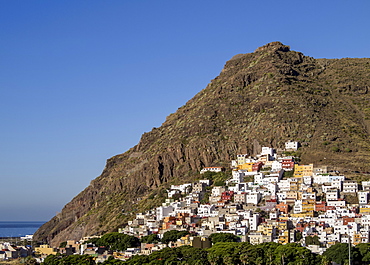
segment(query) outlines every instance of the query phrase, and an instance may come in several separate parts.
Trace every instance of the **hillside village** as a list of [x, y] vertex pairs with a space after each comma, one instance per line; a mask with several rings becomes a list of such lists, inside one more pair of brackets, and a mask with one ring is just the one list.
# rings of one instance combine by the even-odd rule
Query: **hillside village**
[[[208, 236], [214, 233], [229, 233], [239, 237], [240, 241], [255, 244], [266, 242], [274, 242], [284, 244], [294, 242], [300, 243], [315, 253], [321, 254], [336, 242], [356, 244], [370, 242], [370, 204], [369, 206], [370, 181], [362, 181], [360, 185], [356, 181], [350, 180], [336, 171], [329, 171], [327, 166], [303, 165], [296, 162], [294, 156], [286, 156], [294, 153], [299, 147], [299, 142], [286, 142], [284, 151], [279, 154], [271, 147], [262, 147], [261, 153], [254, 157], [243, 154], [237, 155], [236, 160], [231, 161], [231, 177], [223, 181], [212, 181], [213, 177], [221, 174], [227, 169], [220, 167], [206, 167], [201, 170], [202, 179], [197, 182], [171, 186], [167, 193], [167, 198], [161, 206], [144, 213], [137, 213], [135, 219], [129, 222], [127, 226], [119, 229], [119, 232], [141, 238], [155, 233], [161, 238], [165, 232], [172, 230], [185, 230], [191, 234], [169, 244], [157, 243], [142, 243], [140, 247], [127, 249], [125, 253], [114, 253], [115, 257], [123, 260], [137, 254], [148, 254], [166, 247], [178, 247], [184, 245], [190, 245], [201, 248], [206, 248], [211, 246]], [[79, 243], [69, 241], [62, 251], [77, 252], [81, 254], [94, 254], [104, 260], [108, 253], [90, 244], [82, 244], [89, 238], [85, 238]], [[45, 245], [35, 251], [45, 255], [55, 253], [53, 249]]]

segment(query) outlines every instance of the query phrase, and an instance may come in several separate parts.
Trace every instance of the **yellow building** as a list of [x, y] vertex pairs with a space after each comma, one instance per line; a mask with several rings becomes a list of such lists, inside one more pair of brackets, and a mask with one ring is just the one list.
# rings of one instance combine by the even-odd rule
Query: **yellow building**
[[246, 160], [248, 156], [247, 154], [241, 154], [237, 155], [237, 163], [238, 165], [242, 165], [242, 164], [246, 163]]
[[295, 181], [291, 181], [290, 184], [290, 191], [296, 191], [294, 192], [299, 191], [299, 187], [300, 187], [299, 183]]
[[338, 243], [337, 241], [328, 241], [327, 244], [327, 248], [329, 248], [329, 247]]
[[308, 193], [317, 193], [315, 192], [313, 187], [308, 187], [307, 190]]
[[258, 160], [264, 163], [265, 163], [270, 160], [270, 155], [268, 154], [264, 154], [263, 156], [262, 154]]
[[255, 163], [243, 163], [245, 164], [238, 165], [238, 170], [247, 170], [248, 172], [252, 172], [253, 164]]
[[299, 218], [310, 217], [314, 217], [314, 211], [309, 211], [307, 212], [298, 213], [294, 214], [290, 214], [291, 217]]
[[284, 220], [280, 220], [277, 225], [278, 229], [281, 230], [288, 230], [289, 226], [288, 223], [289, 225], [288, 221]]
[[[293, 189], [292, 191], [292, 187], [291, 185], [291, 190], [287, 191], [286, 193], [286, 197], [292, 199], [296, 200], [298, 199], [298, 195], [297, 191]], [[293, 187], [295, 187], [294, 185]]]
[[316, 200], [314, 199], [303, 199], [301, 200], [311, 204], [316, 204]]
[[70, 246], [75, 248], [78, 249], [79, 249], [80, 245], [80, 244], [73, 240], [67, 240], [67, 242], [66, 247], [70, 247]]
[[360, 214], [370, 214], [370, 207], [361, 207], [359, 210]]
[[308, 201], [302, 201], [302, 212], [313, 212], [315, 209], [315, 203], [311, 203]]
[[284, 231], [279, 235], [278, 240], [280, 244], [286, 244], [290, 242], [290, 239], [289, 230], [286, 230]]
[[57, 253], [55, 249], [50, 247], [49, 245], [40, 245], [40, 247], [36, 247], [35, 250], [36, 254], [41, 255], [56, 255]]
[[267, 223], [263, 223], [258, 226], [257, 231], [263, 233], [261, 234], [271, 236], [273, 231], [275, 227], [275, 225]]
[[294, 177], [298, 178], [302, 178], [304, 176], [313, 176], [313, 164], [305, 165], [301, 165], [295, 164], [294, 167]]
[[352, 242], [354, 245], [358, 245], [358, 244], [362, 243], [362, 241], [361, 234], [359, 233], [354, 233], [353, 237], [352, 238]]
[[117, 252], [113, 252], [113, 257], [117, 259], [123, 260], [127, 259], [124, 254], [125, 253]]
[[279, 220], [282, 221], [288, 221], [289, 220], [289, 216], [287, 214], [281, 213], [280, 212]]

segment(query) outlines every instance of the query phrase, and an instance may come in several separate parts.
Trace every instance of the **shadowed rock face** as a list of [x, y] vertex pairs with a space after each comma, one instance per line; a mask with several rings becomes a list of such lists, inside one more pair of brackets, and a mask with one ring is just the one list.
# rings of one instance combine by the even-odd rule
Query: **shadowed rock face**
[[140, 142], [128, 151], [109, 159], [101, 175], [64, 207], [62, 211], [39, 229], [33, 237], [37, 240], [44, 240], [56, 246], [68, 239], [79, 239], [83, 236], [103, 233], [114, 230], [131, 218], [127, 213], [143, 210], [153, 206], [157, 203], [155, 194], [160, 194], [169, 183], [192, 181], [203, 166], [228, 166], [229, 161], [239, 153], [256, 153], [261, 146], [283, 147], [284, 141], [295, 140], [304, 143], [300, 151], [302, 162], [331, 165], [337, 165], [337, 168], [347, 167], [351, 170], [370, 171], [369, 164], [370, 97], [368, 91], [370, 80], [370, 59], [315, 59], [294, 51], [279, 42], [273, 42], [257, 49], [253, 53], [237, 55], [227, 62], [221, 73], [205, 88], [174, 113], [168, 116], [162, 126], [142, 135]]

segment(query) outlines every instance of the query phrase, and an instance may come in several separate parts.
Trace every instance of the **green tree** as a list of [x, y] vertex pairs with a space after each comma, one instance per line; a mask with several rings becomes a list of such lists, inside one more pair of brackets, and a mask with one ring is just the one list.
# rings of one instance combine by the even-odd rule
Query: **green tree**
[[321, 260], [320, 265], [330, 265], [331, 263], [328, 257], [326, 256], [321, 256]]
[[296, 239], [295, 237], [296, 241], [300, 241], [303, 237], [301, 232], [297, 231], [296, 231], [295, 235]]
[[62, 263], [60, 264], [67, 265], [95, 265], [95, 262], [92, 256], [88, 255], [69, 255], [71, 256], [67, 256], [62, 259]]
[[219, 242], [215, 244], [211, 247], [212, 248], [207, 249], [208, 255], [208, 261], [212, 264], [236, 264], [240, 263], [239, 254], [240, 256], [239, 250], [237, 245], [241, 243], [229, 242]]
[[295, 172], [291, 171], [284, 171], [283, 176], [283, 178], [287, 179], [288, 178], [292, 178], [293, 177], [293, 173]]
[[276, 248], [274, 252], [275, 256], [275, 264], [288, 265], [286, 264], [313, 265], [319, 264], [320, 260], [318, 256], [314, 254], [309, 250], [307, 248], [303, 247], [299, 244], [295, 243], [289, 243], [284, 245], [280, 245]]
[[95, 265], [95, 262], [92, 256], [86, 255], [77, 255], [63, 256], [59, 254], [60, 255], [51, 255], [47, 256], [42, 264], [47, 265]]
[[[347, 262], [348, 264], [349, 255], [348, 244], [346, 243], [338, 243], [334, 245], [333, 245], [326, 250], [323, 254], [325, 256], [331, 261], [333, 261], [339, 264], [343, 264]], [[360, 262], [361, 260], [361, 255], [358, 249], [354, 247], [351, 247], [351, 264], [356, 261]]]
[[104, 246], [111, 250], [123, 251], [130, 247], [136, 247], [140, 245], [140, 240], [136, 237], [116, 232], [111, 232], [113, 233], [108, 233], [101, 237], [96, 243], [97, 246]]
[[209, 238], [213, 244], [220, 242], [237, 242], [239, 241], [239, 237], [230, 233], [214, 233], [210, 235]]
[[[125, 262], [123, 262], [118, 260], [114, 263], [106, 263], [109, 264], [113, 264], [117, 265], [124, 264], [131, 265], [148, 264], [150, 261], [150, 256], [144, 255], [136, 255], [134, 256]], [[118, 262], [122, 262], [120, 263]], [[105, 264], [104, 262], [103, 264]]]
[[61, 242], [59, 246], [59, 248], [65, 248], [67, 244], [67, 242], [65, 241], [63, 242]]
[[161, 242], [167, 244], [170, 242], [174, 242], [178, 239], [185, 236], [189, 234], [189, 233], [190, 232], [186, 231], [171, 230], [164, 233]]
[[178, 252], [177, 248], [171, 248], [167, 247], [159, 251], [156, 251], [149, 255], [149, 264], [170, 264], [178, 261]]
[[276, 248], [279, 246], [280, 246], [280, 244], [273, 242], [267, 242], [257, 245], [257, 247], [261, 250], [263, 254], [260, 256], [263, 256], [263, 264], [269, 265], [274, 264], [273, 262]]
[[361, 243], [356, 246], [360, 254], [361, 258], [362, 262], [368, 264], [370, 263], [370, 243]]
[[59, 265], [61, 261], [62, 257], [60, 254], [56, 254], [58, 255], [48, 255], [44, 260], [42, 264], [47, 265]]
[[184, 261], [189, 265], [201, 265], [199, 264], [205, 265], [209, 265], [208, 259], [208, 252], [205, 250], [197, 248], [195, 248], [191, 246], [182, 246], [177, 249], [177, 251], [179, 260]]
[[208, 190], [204, 195], [205, 196], [201, 199], [200, 203], [201, 201], [201, 204], [204, 204], [209, 203], [209, 199], [210, 193]]
[[207, 171], [202, 174], [203, 175], [202, 178], [206, 179], [213, 180], [215, 175], [218, 173], [215, 172]]
[[97, 245], [97, 241], [98, 242], [100, 238], [96, 237], [92, 238], [88, 239], [90, 240], [84, 241], [84, 243], [90, 243], [96, 245]]
[[316, 235], [314, 236], [306, 236], [305, 239], [305, 244], [308, 245], [319, 245], [321, 244], [318, 236]]
[[34, 265], [39, 264], [36, 259], [30, 256], [28, 256], [26, 257], [22, 259], [21, 258], [21, 263], [27, 265]]
[[235, 249], [235, 254], [240, 257], [239, 258], [243, 265], [246, 264], [250, 265], [251, 264], [263, 264], [263, 260], [262, 255], [263, 257], [263, 251], [257, 246], [250, 244], [251, 243], [241, 242], [243, 243], [238, 243], [236, 248]]
[[219, 180], [214, 182], [214, 186], [225, 186], [225, 181]]
[[145, 243], [150, 243], [148, 244], [154, 243], [158, 243], [160, 240], [157, 234], [151, 234], [146, 236], [145, 236], [140, 239], [140, 242]]
[[[112, 256], [109, 256], [107, 260], [106, 260], [102, 263], [100, 264], [107, 265], [112, 265], [110, 264], [119, 265], [127, 264], [124, 261], [116, 259]], [[142, 257], [146, 257], [148, 256], [134, 255], [136, 256], [132, 256], [135, 257], [137, 256]], [[144, 262], [140, 263], [136, 263], [136, 264], [144, 264]], [[131, 264], [135, 264], [135, 263], [131, 263]]]

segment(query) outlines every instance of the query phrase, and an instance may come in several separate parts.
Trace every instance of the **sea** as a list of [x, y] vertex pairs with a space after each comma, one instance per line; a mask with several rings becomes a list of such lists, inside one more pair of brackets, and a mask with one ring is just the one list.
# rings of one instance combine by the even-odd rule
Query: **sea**
[[21, 237], [34, 234], [38, 229], [40, 227], [46, 222], [44, 222], [39, 221], [39, 222], [35, 221], [31, 222], [23, 221], [0, 221], [0, 238], [7, 237]]

